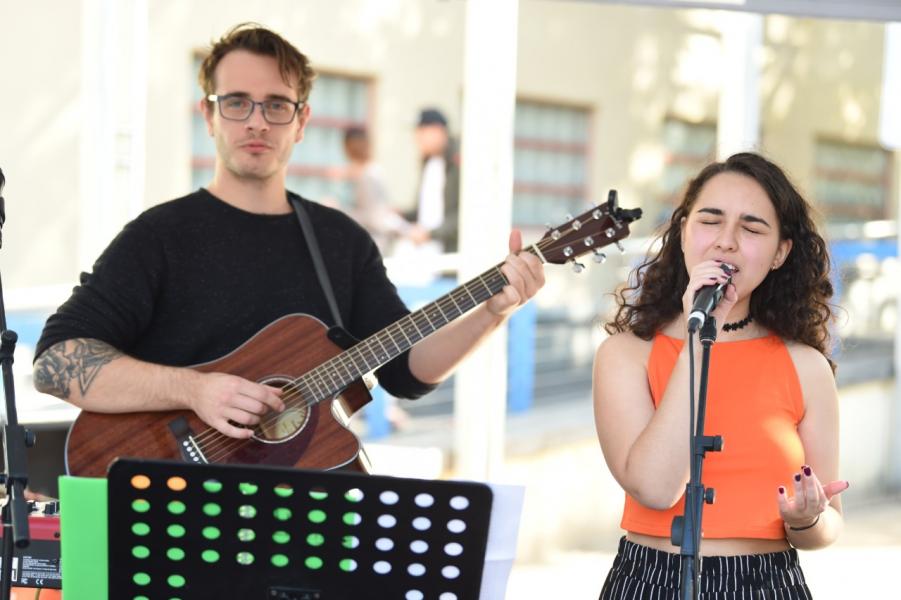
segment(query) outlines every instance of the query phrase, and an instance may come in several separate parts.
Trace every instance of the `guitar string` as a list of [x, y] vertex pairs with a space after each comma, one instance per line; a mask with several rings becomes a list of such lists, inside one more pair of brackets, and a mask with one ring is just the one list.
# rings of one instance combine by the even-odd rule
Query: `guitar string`
[[[347, 358], [354, 364], [348, 355], [358, 348], [357, 354], [365, 354], [366, 350], [359, 347], [364, 345], [368, 347], [371, 354], [372, 340], [376, 340], [381, 344], [381, 338], [386, 334], [396, 349], [400, 350], [400, 345], [389, 330], [393, 327], [402, 331], [400, 322], [404, 320], [410, 320], [421, 337], [417, 343], [450, 321], [445, 318], [445, 322], [436, 328], [429, 319], [425, 311], [426, 307], [408, 315], [403, 319], [388, 326], [368, 338], [359, 344], [336, 356], [287, 384], [281, 388], [289, 393], [281, 397], [287, 408], [305, 409], [326, 399], [334, 398], [326, 380], [320, 372], [318, 375], [327, 393], [312, 394], [308, 396], [302, 388], [307, 379], [313, 379], [318, 371], [329, 370], [323, 368], [332, 363], [336, 363], [331, 370], [337, 371], [337, 366], [341, 365], [350, 373], [345, 363]], [[200, 446], [205, 446], [201, 450], [208, 462], [215, 462], [233, 454], [248, 442], [250, 438], [234, 438], [221, 433], [217, 429], [210, 427], [194, 437], [194, 442]], [[496, 266], [466, 283], [432, 303], [443, 313], [442, 308], [461, 310], [454, 297], [455, 292], [458, 297], [462, 297], [464, 291], [471, 296], [471, 292], [466, 288], [480, 280], [489, 292], [490, 290], [483, 280], [484, 276], [501, 275], [506, 285], [506, 278], [500, 270], [499, 265]], [[541, 250], [542, 254], [547, 254], [546, 250], [555, 245], [572, 245], [570, 241], [561, 241], [563, 237], [576, 230], [571, 224], [566, 230], [560, 231], [561, 235], [556, 240], [551, 237], [545, 240], [540, 240], [532, 246], [528, 246], [525, 250], [534, 253], [534, 246]], [[283, 413], [267, 415], [254, 429], [259, 430], [276, 423]], [[496, 294], [492, 294], [452, 317], [452, 321]], [[426, 322], [433, 329], [424, 335], [420, 329], [420, 323], [416, 322], [417, 317], [421, 321], [421, 326], [425, 328]], [[587, 244], [585, 251], [597, 246]], [[295, 399], [300, 399], [298, 406], [292, 405]], [[573, 253], [572, 259], [582, 255]], [[368, 366], [368, 362], [363, 356], [363, 362]], [[353, 383], [358, 377], [346, 383]], [[312, 387], [308, 386], [308, 390], [312, 391]], [[583, 239], [590, 237], [586, 235]]]
[[[246, 444], [251, 438], [234, 438], [223, 434], [214, 428], [209, 428], [195, 437], [195, 442], [202, 445], [212, 436], [213, 440], [209, 445], [200, 450], [205, 453], [205, 458], [209, 461], [213, 462], [229, 456]], [[287, 389], [294, 388], [283, 399], [287, 406], [296, 398], [300, 398], [302, 401], [299, 406], [300, 410], [318, 403], [323, 400], [335, 398], [334, 393], [328, 389], [328, 385], [325, 386], [327, 391], [325, 395], [320, 393], [321, 397], [317, 398], [315, 393], [312, 397], [306, 398], [301, 389], [301, 384], [305, 378], [333, 362], [343, 363], [346, 356], [359, 345], [335, 357], [304, 375], [285, 385], [282, 389]], [[428, 319], [425, 309], [421, 309], [407, 316], [413, 320], [414, 327], [423, 338], [437, 330]], [[471, 297], [471, 293], [465, 288], [478, 280], [482, 280], [482, 284], [485, 285], [483, 278], [487, 275], [491, 275], [492, 268], [489, 270], [448, 294], [433, 303], [440, 309], [441, 301], [449, 310], [452, 303], [456, 306], [456, 302], [453, 298], [455, 291], [458, 296], [462, 296], [462, 292], [466, 291]], [[545, 244], [540, 240], [535, 244], [526, 248], [527, 251], [534, 251], [533, 245], [537, 247], [542, 251], [554, 245], [564, 245], [571, 242], [565, 241], [559, 239], [576, 229], [571, 227], [562, 232], [560, 237], [556, 240], [552, 238], [545, 240]], [[432, 325], [432, 330], [424, 336], [415, 320], [418, 316], [422, 322], [422, 317]], [[270, 425], [278, 420], [283, 413], [268, 416], [254, 428], [257, 429]], [[396, 322], [363, 341], [368, 341], [378, 337], [383, 333], [388, 331], [391, 327], [397, 325], [400, 330], [399, 322]], [[456, 318], [494, 295], [493, 293], [487, 297], [478, 301], [464, 311], [454, 317]], [[499, 266], [495, 266], [492, 270], [506, 280], [500, 271]], [[393, 336], [389, 336], [397, 349], [401, 348], [394, 340]], [[320, 375], [321, 383], [327, 383], [324, 378]], [[358, 377], [348, 382], [348, 384], [359, 378]], [[571, 258], [582, 255], [580, 253]], [[358, 353], [364, 352], [362, 348]], [[366, 345], [371, 347], [371, 342]], [[586, 250], [592, 247], [590, 244]], [[368, 364], [364, 358], [364, 363]], [[486, 289], [490, 290], [486, 285]], [[459, 310], [459, 306], [455, 307]], [[426, 325], [422, 323], [423, 327]]]
[[[229, 456], [246, 444], [249, 438], [234, 438], [223, 434], [214, 428], [209, 428], [204, 432], [195, 437], [195, 442], [202, 445], [208, 438], [213, 437], [213, 441], [206, 447], [200, 450], [205, 453], [206, 460], [214, 462]], [[315, 398], [316, 394], [312, 394], [308, 399], [304, 399], [304, 394], [300, 393], [295, 394], [295, 391], [301, 390], [301, 384], [305, 378], [317, 371], [321, 370], [331, 362], [344, 362], [343, 358], [354, 348], [337, 356], [288, 384], [283, 389], [295, 388], [283, 398], [287, 406], [294, 398], [299, 397], [302, 401], [299, 408], [303, 409], [318, 403], [324, 399], [334, 398], [334, 392], [328, 389], [328, 385], [326, 385], [326, 393], [322, 395], [320, 390], [321, 397]], [[424, 308], [407, 316], [412, 318], [414, 327], [416, 328], [419, 334], [423, 338], [437, 330], [429, 320]], [[457, 289], [439, 299], [434, 304], [440, 309], [442, 301], [449, 310], [452, 303], [456, 306], [456, 301], [452, 298], [455, 292], [462, 297], [462, 291], [466, 291], [471, 297], [471, 293], [465, 288], [480, 279], [486, 290], [491, 291], [485, 283], [483, 279], [486, 275], [492, 276], [491, 269]], [[547, 240], [543, 244], [541, 240], [532, 246], [527, 247], [527, 251], [534, 251], [534, 246], [544, 250], [556, 244], [561, 246], [570, 242], [560, 240], [565, 233], [561, 233], [561, 235], [556, 241], [552, 238]], [[432, 330], [424, 336], [415, 320], [418, 316], [422, 322], [422, 316], [432, 326]], [[260, 424], [255, 427], [255, 429], [262, 428], [275, 422], [280, 418], [282, 413], [267, 416]], [[370, 337], [366, 341], [379, 337], [383, 332], [386, 332], [393, 326], [389, 325], [388, 327]], [[492, 294], [483, 299], [475, 302], [476, 303], [465, 310], [467, 311], [480, 304], [495, 294]], [[500, 271], [499, 266], [495, 266], [493, 270], [496, 274], [500, 275], [506, 284], [506, 279]], [[398, 350], [400, 347], [391, 335], [391, 339]], [[564, 232], [567, 234], [575, 229], [571, 227]], [[320, 374], [321, 383], [327, 383], [324, 378]], [[358, 377], [347, 382], [348, 384], [359, 378]], [[364, 358], [364, 362], [368, 368], [368, 363]], [[371, 346], [371, 342], [369, 342], [366, 346]], [[400, 329], [399, 323], [395, 323], [398, 327]], [[457, 314], [454, 319], [461, 315]], [[359, 353], [365, 352], [362, 349]], [[588, 245], [587, 250], [592, 245]], [[459, 310], [459, 306], [455, 307]], [[421, 325], [425, 326], [425, 322]]]
[[[334, 398], [336, 393], [348, 385], [359, 379], [359, 374], [355, 377], [340, 378], [330, 383], [319, 372], [325, 370], [337, 371], [337, 364], [343, 365], [345, 371], [351, 374], [348, 362], [362, 374], [372, 369], [361, 369], [356, 363], [361, 362], [368, 367], [368, 361], [364, 358], [355, 359], [348, 356], [357, 348], [356, 354], [367, 354], [366, 348], [355, 347], [336, 356], [302, 376], [287, 384], [282, 389], [288, 392], [281, 397], [287, 408], [303, 410], [324, 400]], [[226, 455], [234, 449], [235, 443], [247, 442], [246, 439], [226, 436], [214, 428], [210, 428], [194, 437], [195, 443], [206, 445], [201, 450], [205, 455], [209, 453], [208, 460], [214, 461], [222, 455], [211, 453], [226, 451]], [[428, 322], [420, 314], [415, 316], [412, 322], [420, 339], [416, 343], [440, 328]], [[269, 413], [254, 429], [263, 429], [277, 422], [285, 413]], [[400, 342], [394, 342], [395, 347], [402, 353], [413, 346], [412, 342], [406, 349]], [[491, 297], [487, 297], [459, 313], [460, 315]], [[450, 310], [452, 303], [449, 299], [444, 299], [445, 310]], [[372, 355], [371, 342], [364, 345], [370, 347], [368, 353]], [[374, 338], [389, 328], [385, 329], [367, 339]], [[314, 382], [318, 375], [320, 382]], [[458, 298], [463, 296], [458, 292]], [[214, 439], [207, 444], [210, 438]]]
[[[337, 371], [337, 366], [328, 366], [332, 363], [344, 365], [344, 370], [351, 374], [346, 363], [349, 362], [364, 373], [370, 370], [364, 357], [362, 361], [368, 368], [364, 370], [359, 368], [354, 359], [348, 356], [356, 350], [356, 354], [364, 354], [368, 351], [360, 346], [369, 346], [369, 354], [372, 355], [372, 342], [366, 342], [381, 335], [393, 327], [400, 330], [400, 325], [397, 323], [390, 325], [353, 348], [332, 358], [300, 377], [285, 385], [282, 389], [288, 390], [288, 394], [281, 397], [287, 408], [305, 409], [326, 399], [334, 398], [334, 380], [330, 384], [318, 371], [329, 370]], [[206, 458], [214, 461], [222, 455], [212, 456], [212, 452], [226, 451], [226, 455], [230, 453], [235, 442], [240, 443], [248, 441], [243, 438], [234, 438], [225, 435], [214, 428], [209, 428], [194, 437], [194, 442], [203, 445], [212, 437], [213, 441], [200, 450], [211, 455]], [[423, 308], [405, 317], [411, 319], [416, 332], [420, 339], [415, 342], [408, 342], [411, 345], [401, 351], [401, 344], [394, 341], [394, 337], [389, 334], [395, 347], [402, 353], [441, 327], [436, 327], [428, 319]], [[461, 303], [450, 297], [455, 293], [458, 298], [464, 298], [462, 290], [456, 290], [439, 299], [433, 304], [443, 303], [444, 309], [450, 312], [452, 306], [458, 311]], [[285, 413], [270, 413], [255, 428], [263, 428], [276, 422]], [[454, 318], [458, 317], [491, 297], [491, 293], [460, 312]], [[344, 382], [339, 379], [340, 389], [360, 378], [358, 374]], [[504, 276], [495, 266], [496, 273], [488, 271], [476, 279], [499, 275]], [[315, 378], [318, 373], [320, 381], [314, 385], [320, 390], [313, 390], [308, 380]], [[302, 400], [299, 404], [293, 404], [296, 399]], [[303, 386], [310, 393], [304, 393]], [[490, 291], [486, 284], [485, 290]], [[230, 447], [224, 449], [223, 445]]]

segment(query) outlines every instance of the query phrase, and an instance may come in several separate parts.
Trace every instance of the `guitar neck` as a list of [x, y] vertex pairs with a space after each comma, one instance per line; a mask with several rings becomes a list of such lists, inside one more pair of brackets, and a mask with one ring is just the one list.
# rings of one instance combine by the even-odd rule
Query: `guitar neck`
[[[500, 269], [502, 263], [493, 267], [441, 297], [381, 330], [302, 376], [298, 381], [303, 380], [303, 386], [320, 398], [332, 397], [365, 374], [378, 368], [411, 348], [423, 339], [501, 291], [509, 283]], [[534, 248], [530, 247], [526, 250], [535, 254]]]

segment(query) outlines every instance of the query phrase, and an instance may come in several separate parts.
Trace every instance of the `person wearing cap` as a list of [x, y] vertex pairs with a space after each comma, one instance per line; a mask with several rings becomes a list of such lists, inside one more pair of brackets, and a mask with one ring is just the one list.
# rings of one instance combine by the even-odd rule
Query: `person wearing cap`
[[434, 108], [426, 108], [420, 112], [415, 134], [416, 142], [422, 162], [417, 197], [415, 220], [421, 228], [428, 232], [431, 239], [440, 243], [443, 252], [456, 252], [458, 241], [458, 218], [460, 175], [458, 146], [448, 133], [448, 122], [443, 113]]

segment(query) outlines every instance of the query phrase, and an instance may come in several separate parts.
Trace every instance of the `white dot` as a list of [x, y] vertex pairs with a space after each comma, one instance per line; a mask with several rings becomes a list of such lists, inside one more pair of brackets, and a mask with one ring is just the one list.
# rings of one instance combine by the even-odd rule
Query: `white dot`
[[458, 577], [460, 573], [460, 571], [458, 567], [451, 565], [449, 565], [442, 568], [442, 574], [445, 578], [450, 579], [454, 579]]
[[428, 549], [428, 545], [425, 541], [421, 540], [415, 540], [410, 544], [410, 548], [414, 553], [421, 554], [425, 553]]
[[454, 533], [462, 533], [466, 528], [466, 523], [458, 519], [454, 519], [449, 521], [447, 525], [448, 530]]
[[428, 518], [424, 517], [417, 517], [412, 523], [414, 528], [420, 531], [428, 530], [431, 526], [431, 522]]
[[444, 592], [439, 596], [439, 600], [458, 600], [458, 599], [457, 595], [451, 592]]
[[466, 509], [469, 505], [469, 501], [466, 497], [460, 496], [454, 496], [450, 501], [450, 506], [457, 510], [462, 510]]
[[385, 538], [379, 538], [375, 544], [377, 549], [384, 551], [389, 551], [393, 549], [394, 545], [393, 539]]
[[422, 493], [416, 496], [414, 500], [417, 506], [424, 508], [432, 506], [434, 503], [434, 498], [430, 494]]
[[374, 571], [379, 574], [388, 574], [391, 570], [391, 564], [385, 561], [377, 561], [373, 566]]
[[364, 497], [363, 491], [357, 488], [353, 488], [348, 490], [345, 494], [345, 499], [351, 502], [360, 502]]
[[396, 518], [392, 515], [386, 514], [384, 514], [378, 517], [378, 524], [384, 528], [393, 528], [396, 524]]
[[419, 563], [413, 563], [408, 566], [408, 572], [411, 576], [418, 577], [423, 575], [426, 571], [425, 566]]
[[405, 596], [405, 600], [424, 600], [424, 595], [421, 591], [417, 590], [409, 590]]
[[399, 499], [399, 497], [397, 493], [393, 491], [383, 491], [380, 495], [380, 499], [383, 504], [388, 505], [393, 505], [397, 503]]
[[447, 554], [451, 556], [458, 556], [462, 553], [463, 549], [462, 545], [456, 542], [452, 542], [445, 545], [444, 549]]

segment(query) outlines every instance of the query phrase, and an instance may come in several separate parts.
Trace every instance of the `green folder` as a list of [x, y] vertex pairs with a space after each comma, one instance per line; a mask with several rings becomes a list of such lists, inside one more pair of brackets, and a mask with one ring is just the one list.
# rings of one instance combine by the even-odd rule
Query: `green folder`
[[59, 478], [61, 542], [61, 566], [63, 578], [63, 592], [65, 600], [108, 600], [108, 565], [107, 480], [103, 478], [90, 478], [63, 476]]

